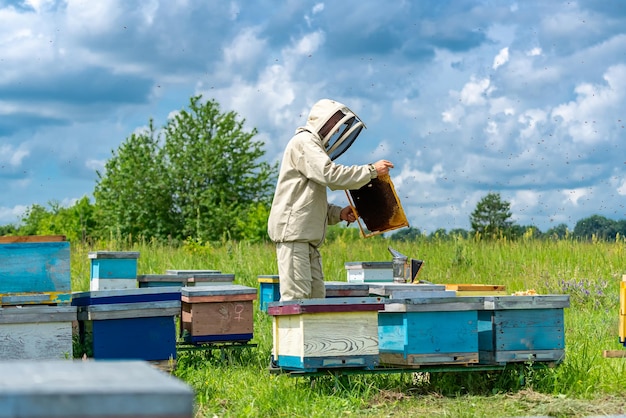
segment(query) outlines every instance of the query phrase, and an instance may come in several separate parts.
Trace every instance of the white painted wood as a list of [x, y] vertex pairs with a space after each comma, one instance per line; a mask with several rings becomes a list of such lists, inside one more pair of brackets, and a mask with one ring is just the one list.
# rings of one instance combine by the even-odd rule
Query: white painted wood
[[90, 283], [90, 291], [107, 290], [130, 289], [138, 288], [138, 283], [136, 278], [121, 279], [95, 278], [91, 278]]
[[543, 309], [562, 308], [569, 307], [569, 295], [537, 295], [527, 296], [529, 295], [519, 296], [510, 295], [508, 296], [489, 296], [485, 297], [484, 308], [489, 310], [520, 309]]
[[40, 323], [26, 323], [4, 324], [0, 325], [0, 360], [23, 360], [30, 359], [34, 360], [51, 359], [72, 359], [73, 355], [72, 342], [72, 327], [71, 322], [44, 322]]
[[23, 306], [14, 306], [0, 307], [0, 324], [27, 323], [58, 322], [68, 322], [75, 321], [77, 316], [77, 309], [75, 306], [65, 305], [56, 306], [44, 305], [27, 305]]
[[369, 355], [378, 355], [378, 311], [373, 311], [361, 312], [324, 313], [280, 316], [275, 317], [277, 336], [275, 340], [278, 355], [283, 355], [303, 357], [324, 357], [350, 355], [360, 356]]

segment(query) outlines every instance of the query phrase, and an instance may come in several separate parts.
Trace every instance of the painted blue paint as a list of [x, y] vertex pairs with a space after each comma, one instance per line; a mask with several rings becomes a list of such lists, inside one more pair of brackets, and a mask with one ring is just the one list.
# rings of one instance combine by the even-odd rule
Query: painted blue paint
[[93, 321], [88, 321], [91, 325], [93, 355], [94, 359], [133, 359], [150, 361], [157, 360], [166, 360], [170, 358], [176, 358], [176, 333], [174, 317], [170, 316], [135, 318]]
[[499, 363], [513, 361], [523, 361], [528, 358], [538, 361], [558, 361], [563, 359], [565, 345], [564, 318], [563, 308], [556, 309], [518, 309], [487, 311], [479, 312], [479, 336], [480, 364]]
[[477, 311], [473, 310], [463, 311], [404, 312], [400, 313], [392, 312], [379, 312], [378, 320], [379, 340], [379, 347], [380, 353], [399, 353], [403, 352], [405, 356], [417, 354], [462, 353], [478, 353], [478, 320]]
[[30, 292], [67, 292], [71, 291], [70, 270], [70, 251], [69, 242], [40, 242], [0, 244], [0, 294]]
[[280, 288], [279, 283], [272, 283], [260, 282], [260, 291], [259, 289], [260, 300], [259, 304], [260, 306], [260, 310], [267, 313], [268, 304], [272, 302], [276, 302], [280, 300]]
[[215, 335], [193, 336], [189, 335], [185, 337], [185, 341], [191, 343], [195, 344], [211, 342], [246, 342], [250, 341], [253, 337], [253, 333], [247, 333], [243, 334], [225, 334]]
[[311, 357], [306, 357], [278, 355], [277, 362], [278, 366], [286, 370], [310, 372], [315, 372], [321, 369], [346, 368], [356, 368], [370, 370], [374, 369], [379, 363], [379, 355], [345, 356]]
[[72, 297], [72, 305], [77, 306], [99, 305], [125, 303], [159, 302], [164, 301], [180, 300], [181, 296], [179, 289], [171, 288], [146, 288], [142, 289], [124, 289], [112, 291], [94, 291], [74, 293]]
[[112, 258], [97, 259], [91, 258], [91, 279], [97, 278], [100, 279], [132, 279], [137, 277], [137, 258], [120, 258], [122, 259]]

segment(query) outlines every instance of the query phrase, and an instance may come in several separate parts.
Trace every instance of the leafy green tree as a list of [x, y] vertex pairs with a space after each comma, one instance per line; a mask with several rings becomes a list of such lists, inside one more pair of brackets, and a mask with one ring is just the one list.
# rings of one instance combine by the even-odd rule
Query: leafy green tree
[[579, 220], [576, 224], [573, 232], [575, 237], [585, 239], [589, 239], [593, 236], [602, 239], [615, 239], [617, 228], [617, 222], [600, 215], [593, 215], [589, 217]]
[[544, 237], [555, 240], [564, 239], [570, 235], [571, 233], [565, 223], [562, 223], [558, 225], [549, 229], [545, 232]]
[[165, 238], [178, 235], [183, 222], [178, 222], [173, 210], [173, 193], [164, 156], [159, 146], [159, 137], [151, 120], [146, 131], [130, 135], [106, 163], [103, 173], [97, 172], [98, 177], [94, 192], [99, 222], [101, 226], [101, 234], [105, 236], [109, 234], [136, 237], [150, 237]]
[[245, 120], [238, 120], [236, 112], [222, 113], [214, 100], [202, 101], [202, 96], [191, 97], [188, 109], [183, 109], [170, 119], [158, 135], [151, 121], [149, 129], [145, 133], [131, 135], [106, 164], [104, 173], [98, 173], [98, 181], [94, 194], [99, 213], [109, 232], [135, 236], [184, 239], [191, 238], [203, 241], [217, 241], [227, 239], [242, 239], [254, 241], [266, 239], [266, 224], [278, 167], [259, 160], [264, 154], [262, 142], [253, 140], [257, 130], [245, 131], [243, 127]]
[[511, 237], [513, 223], [511, 220], [510, 203], [502, 199], [499, 193], [490, 192], [478, 202], [476, 207], [470, 216], [470, 221], [473, 234], [481, 237], [490, 239], [502, 236]]
[[232, 238], [241, 239], [250, 232], [246, 226], [249, 221], [258, 221], [259, 203], [269, 208], [274, 188], [277, 165], [273, 167], [259, 159], [264, 155], [263, 142], [252, 140], [257, 133], [256, 129], [246, 132], [243, 127], [245, 120], [238, 120], [235, 112], [221, 113], [218, 102], [211, 100], [202, 103], [200, 95], [190, 99], [189, 111], [184, 109], [169, 121], [165, 129], [165, 140], [164, 149], [173, 197], [173, 205], [182, 226], [182, 237], [192, 236], [207, 241]]
[[6, 224], [8, 225], [0, 225], [0, 236], [9, 235], [16, 235], [17, 233], [17, 228], [15, 225], [11, 224]]
[[422, 237], [422, 233], [420, 229], [412, 227], [403, 228], [392, 234], [390, 237], [391, 240], [394, 241], [406, 242], [415, 241]]

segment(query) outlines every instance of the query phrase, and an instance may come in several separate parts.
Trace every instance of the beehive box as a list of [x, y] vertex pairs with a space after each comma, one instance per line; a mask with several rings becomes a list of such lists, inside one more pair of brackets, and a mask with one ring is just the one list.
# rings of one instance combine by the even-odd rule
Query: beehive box
[[436, 297], [428, 296], [429, 292], [424, 292], [423, 296], [410, 299], [388, 299], [378, 317], [378, 330], [381, 364], [406, 367], [418, 367], [426, 365], [453, 364], [471, 364], [479, 362], [478, 337], [478, 310], [483, 308], [483, 297]]
[[96, 359], [118, 359], [165, 360], [176, 357], [176, 330], [175, 317], [181, 313], [180, 291], [174, 288], [145, 288], [143, 289], [128, 289], [82, 292], [73, 294], [72, 304], [78, 307], [79, 335], [86, 354]]
[[369, 283], [369, 291], [370, 295], [386, 297], [387, 298], [393, 298], [402, 291], [404, 298], [407, 291], [408, 293], [415, 292], [446, 291], [445, 285], [432, 284], [402, 283]]
[[3, 237], [0, 241], [0, 297], [18, 295], [26, 293], [36, 293], [54, 295], [71, 293], [70, 268], [70, 244], [62, 238], [39, 236], [31, 237]]
[[349, 262], [343, 263], [347, 273], [347, 282], [354, 283], [387, 282], [393, 282], [393, 271], [392, 262], [379, 262], [371, 261], [369, 262]]
[[500, 364], [512, 362], [542, 361], [559, 362], [563, 360], [565, 352], [564, 315], [564, 308], [569, 306], [569, 295], [535, 295], [531, 296], [485, 296], [485, 309], [479, 312], [479, 336], [480, 364]]
[[87, 253], [91, 263], [90, 274], [90, 290], [94, 291], [101, 290], [132, 289], [137, 287], [137, 261], [139, 257], [139, 252], [109, 251], [97, 251]]
[[456, 292], [457, 296], [488, 296], [507, 295], [506, 286], [502, 285], [476, 284], [445, 284], [446, 290], [452, 290]]
[[44, 305], [27, 305], [23, 306], [0, 307], [0, 360], [53, 359], [64, 359], [73, 357], [72, 335], [72, 322], [77, 320], [77, 308], [69, 305], [58, 306]]
[[267, 313], [273, 316], [273, 347], [272, 358], [281, 369], [293, 371], [314, 372], [323, 369], [349, 368], [374, 369], [379, 363], [378, 334], [378, 310], [383, 309], [381, 298], [342, 298], [298, 300], [269, 303]]
[[159, 274], [137, 275], [137, 281], [140, 288], [151, 287], [175, 287], [180, 288], [184, 286], [200, 286], [217, 285], [232, 284], [236, 275], [232, 274], [212, 273], [211, 274], [203, 273], [190, 273], [184, 274]]
[[192, 418], [194, 411], [194, 394], [192, 389], [179, 379], [158, 370], [144, 362], [134, 361], [46, 361], [0, 361], [0, 417], [43, 418], [117, 418]]
[[181, 287], [182, 315], [182, 329], [186, 341], [193, 344], [224, 342], [249, 342], [253, 337], [253, 302], [257, 297], [257, 289], [240, 285], [217, 285], [213, 286]]
[[222, 272], [219, 270], [205, 269], [167, 269], [165, 274], [179, 275], [202, 274], [218, 274]]
[[259, 285], [259, 309], [264, 312], [267, 312], [267, 307], [269, 303], [276, 302], [280, 300], [280, 292], [279, 275], [259, 275], [257, 278]]
[[326, 298], [347, 297], [369, 297], [369, 285], [365, 283], [353, 283], [334, 281], [326, 281], [325, 284]]

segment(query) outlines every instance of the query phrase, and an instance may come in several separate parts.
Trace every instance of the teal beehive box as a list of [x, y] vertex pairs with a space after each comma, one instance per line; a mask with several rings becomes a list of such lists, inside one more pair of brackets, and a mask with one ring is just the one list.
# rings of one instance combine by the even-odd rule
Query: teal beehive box
[[259, 275], [257, 278], [259, 285], [259, 309], [264, 312], [267, 312], [267, 307], [269, 303], [276, 302], [280, 300], [280, 292], [279, 275]]
[[90, 290], [112, 290], [137, 288], [137, 261], [139, 257], [139, 252], [111, 251], [95, 251], [88, 254], [91, 263], [90, 270]]
[[26, 293], [31, 294], [39, 293], [52, 294], [67, 293], [71, 292], [70, 269], [70, 244], [61, 236], [35, 236], [31, 237], [3, 237], [0, 241], [0, 296], [6, 296]]
[[564, 308], [569, 306], [569, 295], [511, 295], [507, 296], [486, 296], [484, 310], [479, 311], [479, 338], [480, 364], [504, 364], [514, 362], [561, 362], [565, 358]]
[[479, 362], [478, 331], [478, 310], [483, 308], [483, 298], [479, 297], [435, 296], [442, 292], [436, 291], [425, 291], [419, 297], [416, 292], [406, 299], [387, 299], [384, 310], [378, 313], [378, 333], [381, 364], [406, 367], [416, 367], [440, 364], [470, 364]]

